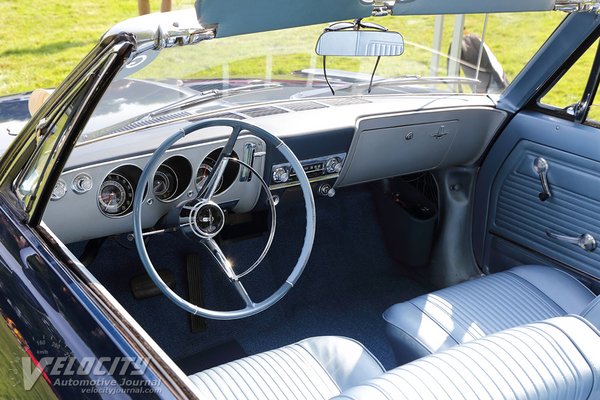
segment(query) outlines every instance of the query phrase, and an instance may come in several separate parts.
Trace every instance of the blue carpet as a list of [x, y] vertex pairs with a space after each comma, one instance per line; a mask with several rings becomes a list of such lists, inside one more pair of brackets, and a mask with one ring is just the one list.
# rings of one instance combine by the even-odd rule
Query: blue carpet
[[[310, 261], [298, 283], [284, 299], [270, 309], [256, 316], [236, 321], [207, 321], [207, 330], [196, 334], [190, 331], [189, 316], [162, 296], [139, 300], [134, 299], [129, 288], [131, 278], [144, 272], [135, 249], [124, 249], [127, 243], [121, 239], [107, 240], [91, 269], [94, 274], [162, 347], [174, 359], [189, 357], [233, 340], [240, 344], [246, 354], [253, 354], [288, 344], [311, 336], [326, 335], [340, 335], [360, 340], [388, 369], [396, 365], [385, 337], [381, 313], [391, 305], [422, 294], [432, 289], [399, 273], [399, 268], [386, 251], [370, 192], [365, 187], [340, 189], [335, 198], [317, 198], [317, 235]], [[167, 234], [151, 239], [147, 246], [157, 268], [169, 268], [176, 278], [176, 292], [187, 298], [185, 263], [186, 256], [191, 250], [200, 253], [204, 259], [203, 286], [205, 305], [220, 309], [237, 308], [242, 304], [219, 269], [201, 247], [174, 235]], [[284, 282], [299, 254], [305, 221], [301, 203], [286, 202], [284, 198], [278, 208], [278, 221], [276, 239], [268, 257], [244, 282], [253, 299], [263, 299]], [[256, 259], [266, 240], [261, 237], [222, 246], [235, 265]]]

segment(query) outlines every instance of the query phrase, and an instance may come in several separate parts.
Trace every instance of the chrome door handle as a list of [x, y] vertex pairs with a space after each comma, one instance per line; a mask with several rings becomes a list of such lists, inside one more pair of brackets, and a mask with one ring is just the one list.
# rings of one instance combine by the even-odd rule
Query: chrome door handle
[[570, 236], [558, 233], [552, 231], [547, 229], [545, 234], [550, 238], [555, 240], [577, 245], [584, 250], [590, 252], [594, 251], [597, 247], [597, 241], [592, 235], [588, 233], [584, 233], [580, 235], [576, 236]]
[[542, 192], [540, 192], [538, 196], [541, 201], [547, 201], [551, 196], [551, 194], [548, 181], [547, 174], [549, 168], [549, 164], [546, 159], [541, 157], [537, 157], [534, 161], [533, 165], [534, 171], [538, 174], [541, 184], [542, 188]]

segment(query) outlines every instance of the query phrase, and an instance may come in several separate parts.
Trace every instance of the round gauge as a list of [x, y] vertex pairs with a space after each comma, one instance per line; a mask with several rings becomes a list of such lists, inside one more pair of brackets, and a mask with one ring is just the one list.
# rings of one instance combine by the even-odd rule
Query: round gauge
[[125, 214], [130, 211], [133, 201], [134, 191], [132, 185], [126, 178], [119, 174], [111, 173], [106, 178], [100, 187], [98, 197], [98, 204], [101, 211], [108, 216], [120, 216]]
[[[214, 161], [211, 163], [212, 160], [208, 160], [203, 163], [200, 166], [197, 173], [195, 182], [197, 191], [201, 191], [203, 187], [206, 182], [206, 180], [212, 171], [213, 169]], [[223, 177], [221, 177], [218, 183], [215, 193], [218, 193], [223, 183]]]
[[92, 179], [89, 174], [84, 173], [80, 173], [73, 179], [72, 188], [76, 193], [81, 194], [85, 193], [92, 189], [93, 185]]
[[51, 200], [55, 201], [60, 199], [66, 195], [67, 189], [66, 183], [62, 180], [58, 180], [55, 185], [52, 191], [51, 196]]
[[177, 176], [172, 168], [168, 166], [163, 164], [158, 169], [154, 177], [153, 184], [153, 191], [155, 196], [160, 200], [165, 201], [169, 200], [173, 198], [177, 192], [178, 186], [178, 181]]

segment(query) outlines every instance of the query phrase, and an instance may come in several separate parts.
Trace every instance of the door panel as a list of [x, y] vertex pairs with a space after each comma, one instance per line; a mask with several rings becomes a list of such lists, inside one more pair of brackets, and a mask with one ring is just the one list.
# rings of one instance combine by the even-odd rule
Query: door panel
[[[600, 131], [588, 126], [577, 124], [534, 112], [524, 112], [514, 118], [493, 148], [484, 163], [478, 181], [474, 233], [474, 245], [478, 261], [486, 272], [493, 272], [521, 264], [540, 263], [566, 267], [594, 279], [600, 279], [600, 249], [587, 251], [574, 244], [548, 237], [546, 230], [573, 237], [586, 233], [600, 241]], [[542, 189], [540, 179], [533, 166], [536, 157], [543, 157], [549, 164], [547, 175], [551, 197], [542, 202], [538, 196]]]

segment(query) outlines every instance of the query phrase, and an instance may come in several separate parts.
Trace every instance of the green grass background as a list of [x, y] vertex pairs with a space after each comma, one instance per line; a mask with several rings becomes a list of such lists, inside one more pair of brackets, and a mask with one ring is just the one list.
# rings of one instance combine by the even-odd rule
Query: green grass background
[[[95, 44], [104, 32], [119, 21], [137, 16], [137, 0], [95, 0], [91, 1], [27, 0], [0, 0], [0, 96], [42, 87], [47, 88], [56, 87]], [[192, 5], [194, 0], [173, 0], [173, 8], [176, 9]], [[151, 0], [152, 11], [160, 9], [160, 0]]]
[[48, 399], [55, 398], [52, 390], [46, 381], [41, 376], [39, 379], [29, 391], [24, 389], [21, 361], [22, 357], [28, 358], [27, 353], [21, 348], [16, 338], [10, 330], [4, 319], [0, 316], [0, 399], [7, 399], [15, 400], [24, 399]]
[[[41, 87], [55, 87], [92, 47], [105, 31], [116, 22], [137, 15], [137, 2], [133, 0], [101, 0], [74, 2], [53, 0], [33, 0], [26, 2], [10, 0], [0, 0], [0, 95], [26, 91]], [[255, 57], [267, 49], [275, 54], [270, 61], [272, 77], [289, 77], [290, 71], [310, 67], [320, 67], [322, 61], [311, 53], [322, 26], [290, 30], [280, 34], [281, 42], [273, 41], [273, 35], [263, 34], [251, 40], [246, 37], [203, 43], [201, 48], [191, 47], [187, 49], [188, 63], [171, 64], [181, 55], [176, 52], [164, 52], [159, 61], [144, 73], [149, 76], [166, 71], [177, 77], [220, 77], [223, 73], [221, 62], [228, 60], [230, 77], [238, 76], [264, 78], [265, 57]], [[528, 14], [503, 14], [490, 16], [486, 40], [502, 64], [509, 78], [514, 78], [564, 16], [561, 12]], [[375, 19], [380, 23], [403, 34], [408, 44], [403, 57], [382, 61], [379, 72], [384, 75], [429, 74], [430, 53], [412, 45], [431, 47], [433, 39], [433, 17], [421, 17], [401, 18], [388, 17]], [[330, 59], [330, 67], [368, 72], [373, 68], [372, 60], [339, 59]], [[447, 16], [445, 22], [442, 52], [448, 52], [454, 17]], [[480, 34], [484, 16], [467, 16], [466, 30]], [[173, 9], [191, 7], [194, 0], [173, 0]], [[151, 0], [152, 10], [159, 10], [160, 0]], [[446, 62], [442, 61], [439, 73], [445, 74]], [[280, 46], [285, 40], [287, 47]]]

